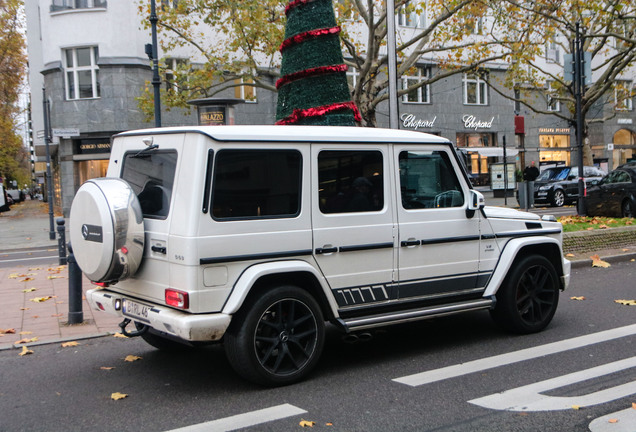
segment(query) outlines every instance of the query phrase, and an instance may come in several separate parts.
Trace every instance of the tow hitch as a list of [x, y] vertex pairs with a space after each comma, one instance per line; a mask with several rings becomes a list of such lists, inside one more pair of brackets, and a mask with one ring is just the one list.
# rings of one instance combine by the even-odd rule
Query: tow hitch
[[127, 318], [117, 325], [121, 328], [122, 334], [128, 337], [133, 337], [140, 336], [146, 332], [149, 328], [147, 325], [135, 322], [136, 331], [130, 332], [126, 330], [127, 325], [131, 323], [130, 319]]

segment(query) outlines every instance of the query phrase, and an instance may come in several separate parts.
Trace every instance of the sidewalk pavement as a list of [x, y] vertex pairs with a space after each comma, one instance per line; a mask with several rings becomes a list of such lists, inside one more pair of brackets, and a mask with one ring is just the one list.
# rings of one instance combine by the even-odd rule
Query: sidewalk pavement
[[[91, 310], [85, 298], [83, 302], [83, 324], [68, 325], [68, 271], [66, 266], [32, 266], [25, 260], [25, 264], [7, 268], [0, 268], [0, 350], [30, 346], [47, 343], [56, 343], [110, 335], [120, 332], [118, 325], [121, 319], [102, 312]], [[10, 257], [13, 253], [45, 248], [57, 256], [58, 248], [57, 240], [50, 240], [50, 224], [47, 204], [37, 201], [27, 200], [11, 206], [11, 211], [0, 214], [0, 258]], [[633, 258], [634, 254], [631, 250], [612, 249], [593, 252], [571, 258], [574, 267], [591, 265], [591, 260], [586, 258], [596, 253], [609, 262]], [[504, 206], [504, 198], [494, 198], [491, 191], [484, 190], [487, 205]], [[518, 208], [515, 198], [507, 198], [507, 207]], [[84, 292], [94, 286], [83, 276], [83, 287]], [[54, 227], [57, 239], [57, 223]], [[68, 220], [66, 226], [68, 231]]]

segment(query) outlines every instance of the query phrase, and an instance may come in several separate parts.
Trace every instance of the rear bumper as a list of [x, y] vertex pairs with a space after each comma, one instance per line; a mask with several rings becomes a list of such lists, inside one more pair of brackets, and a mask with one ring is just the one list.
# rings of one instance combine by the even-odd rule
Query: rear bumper
[[135, 320], [134, 317], [126, 316], [122, 313], [121, 306], [123, 299], [128, 299], [151, 306], [147, 319], [137, 321], [147, 325], [158, 331], [169, 334], [187, 341], [215, 341], [221, 339], [230, 324], [231, 316], [223, 313], [203, 314], [192, 314], [145, 302], [103, 289], [93, 289], [86, 292], [86, 298], [92, 309], [105, 312], [119, 317]]

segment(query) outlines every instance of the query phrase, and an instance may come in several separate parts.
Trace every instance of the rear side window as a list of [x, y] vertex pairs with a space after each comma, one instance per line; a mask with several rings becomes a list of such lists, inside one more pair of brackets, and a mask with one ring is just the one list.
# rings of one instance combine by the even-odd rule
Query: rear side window
[[164, 151], [156, 150], [143, 153], [127, 153], [124, 158], [122, 173], [122, 178], [128, 182], [138, 197], [144, 217], [165, 219], [169, 213], [177, 159], [177, 151]]
[[399, 156], [400, 182], [402, 205], [404, 209], [460, 207], [464, 204], [464, 197], [453, 167], [447, 153], [438, 151], [420, 152], [412, 152], [402, 151]]
[[320, 211], [325, 214], [338, 213], [371, 212], [381, 210], [384, 206], [383, 187], [383, 159], [381, 151], [321, 151], [318, 156], [319, 196]]
[[301, 176], [302, 156], [297, 150], [221, 150], [215, 156], [212, 193], [212, 217], [216, 219], [243, 219], [289, 217], [296, 217], [300, 212]]

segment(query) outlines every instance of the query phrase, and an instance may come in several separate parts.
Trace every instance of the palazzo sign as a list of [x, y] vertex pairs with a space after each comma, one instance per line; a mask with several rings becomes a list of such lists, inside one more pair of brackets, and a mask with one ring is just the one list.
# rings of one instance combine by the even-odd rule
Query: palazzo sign
[[494, 116], [488, 121], [478, 120], [475, 116], [471, 115], [464, 115], [462, 119], [464, 124], [465, 128], [477, 130], [478, 129], [491, 129], [494, 121]]
[[408, 128], [413, 128], [415, 131], [419, 128], [433, 128], [437, 117], [436, 116], [431, 120], [417, 119], [414, 114], [405, 113], [401, 115], [401, 119], [403, 123], [403, 127]]

